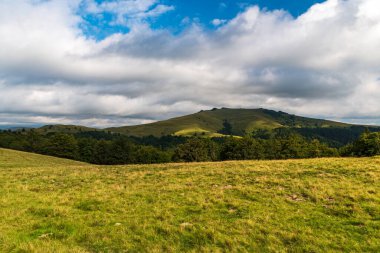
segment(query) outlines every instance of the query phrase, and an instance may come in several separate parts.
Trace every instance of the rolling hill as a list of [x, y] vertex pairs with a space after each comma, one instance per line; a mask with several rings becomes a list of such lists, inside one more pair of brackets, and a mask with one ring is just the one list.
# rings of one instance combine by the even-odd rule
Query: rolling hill
[[226, 134], [226, 126], [228, 126], [231, 135], [242, 136], [256, 129], [273, 129], [282, 127], [305, 128], [348, 127], [352, 125], [325, 120], [302, 117], [281, 112], [277, 112], [272, 110], [262, 109], [235, 109], [223, 108], [221, 109], [214, 109], [176, 118], [143, 125], [108, 128], [106, 130], [131, 136], [146, 136], [151, 135], [156, 136], [175, 135], [190, 136], [196, 133], [214, 137]]

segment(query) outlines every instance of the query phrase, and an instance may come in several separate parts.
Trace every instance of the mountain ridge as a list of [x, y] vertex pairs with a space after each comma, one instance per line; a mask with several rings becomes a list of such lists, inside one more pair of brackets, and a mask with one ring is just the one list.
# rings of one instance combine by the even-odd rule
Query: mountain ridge
[[[261, 108], [255, 109], [249, 109], [215, 108], [210, 110], [204, 110], [191, 114], [160, 121], [148, 124], [129, 126], [113, 127], [101, 129], [82, 126], [68, 125], [48, 125], [33, 129], [36, 133], [45, 135], [57, 133], [71, 134], [83, 137], [93, 137], [99, 139], [108, 139], [117, 138], [117, 135], [126, 136], [134, 138], [147, 138], [151, 140], [155, 138], [168, 137], [191, 137], [195, 136], [208, 138], [232, 136], [238, 137], [251, 136], [258, 138], [266, 138], [278, 134], [285, 136], [291, 134], [298, 134], [310, 140], [317, 139], [333, 147], [341, 147], [356, 140], [365, 130], [376, 132], [380, 130], [380, 126], [356, 125], [327, 120], [304, 117], [284, 112], [265, 109]], [[18, 131], [27, 132], [31, 130], [28, 129], [19, 129]]]
[[150, 136], [160, 137], [169, 135], [180, 136], [188, 136], [201, 135], [207, 137], [220, 137], [228, 135], [243, 136], [251, 133], [257, 130], [272, 130], [280, 128], [287, 128], [300, 129], [304, 128], [311, 129], [319, 129], [332, 128], [345, 129], [356, 126], [361, 127], [379, 128], [379, 126], [371, 126], [351, 124], [328, 120], [299, 116], [281, 111], [272, 110], [261, 108], [254, 109], [236, 108], [214, 108], [210, 110], [202, 110], [196, 113], [185, 115], [151, 123], [138, 125], [103, 128], [104, 129], [74, 125], [47, 125], [34, 129], [40, 133], [56, 133], [56, 132], [73, 134], [83, 132], [93, 132], [95, 131], [122, 134], [123, 135], [139, 137]]
[[[303, 117], [286, 113], [281, 111], [277, 111], [260, 108], [258, 109], [242, 109], [223, 108], [219, 109], [215, 108], [211, 110], [202, 111], [192, 114], [143, 125], [106, 128], [105, 130], [117, 133], [133, 136], [144, 136], [151, 135], [155, 136], [174, 135], [190, 136], [199, 134], [214, 137], [226, 135], [232, 135], [243, 136], [250, 133], [255, 130], [260, 129], [265, 129], [270, 130], [283, 127], [304, 127], [313, 128], [336, 127], [349, 127], [353, 125], [344, 123], [326, 120]], [[223, 132], [224, 128], [230, 126], [230, 132]]]

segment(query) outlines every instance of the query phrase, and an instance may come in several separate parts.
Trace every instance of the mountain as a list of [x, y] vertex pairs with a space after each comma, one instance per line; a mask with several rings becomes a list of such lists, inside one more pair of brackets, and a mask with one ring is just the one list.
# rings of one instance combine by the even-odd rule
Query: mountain
[[190, 136], [197, 134], [213, 137], [217, 136], [230, 135], [242, 136], [255, 130], [260, 129], [272, 129], [284, 127], [289, 128], [346, 128], [352, 126], [348, 124], [325, 120], [302, 117], [283, 112], [264, 109], [232, 109], [226, 108], [218, 109], [214, 109], [176, 118], [143, 125], [106, 128], [105, 130], [130, 136], [147, 136], [151, 135], [159, 137], [160, 136], [171, 135]]
[[217, 109], [215, 108], [211, 110], [201, 111], [197, 113], [148, 124], [132, 126], [126, 126], [101, 129], [71, 125], [48, 125], [33, 130], [41, 134], [60, 133], [76, 134], [83, 137], [93, 137], [99, 139], [108, 139], [113, 137], [110, 133], [122, 134], [127, 136], [142, 137], [149, 136], [160, 137], [169, 135], [176, 136], [188, 136], [219, 137], [228, 135], [239, 136], [243, 136], [254, 132], [256, 137], [263, 138], [267, 138], [274, 132], [278, 134], [298, 133], [308, 139], [317, 139], [334, 147], [340, 147], [352, 142], [358, 138], [366, 129], [375, 132], [379, 131], [380, 127], [374, 126], [354, 125], [326, 120], [303, 117], [290, 114], [283, 112], [264, 109], [233, 109], [225, 108]]

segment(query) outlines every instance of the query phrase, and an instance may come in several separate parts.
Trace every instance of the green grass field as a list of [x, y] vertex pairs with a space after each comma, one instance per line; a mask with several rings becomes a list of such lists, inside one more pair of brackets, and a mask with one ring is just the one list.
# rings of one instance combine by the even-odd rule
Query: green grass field
[[326, 159], [275, 161], [256, 161], [209, 163], [120, 166], [98, 166], [37, 155], [0, 149], [0, 252], [300, 252], [380, 252], [380, 158], [350, 159]]

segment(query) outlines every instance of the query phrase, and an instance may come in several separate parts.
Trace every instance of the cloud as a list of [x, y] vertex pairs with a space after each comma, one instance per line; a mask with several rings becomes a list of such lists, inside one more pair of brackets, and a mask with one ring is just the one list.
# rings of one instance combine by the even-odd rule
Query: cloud
[[[0, 122], [18, 122], [69, 123], [102, 126], [144, 123], [214, 107], [266, 107], [309, 116], [351, 119], [377, 118], [380, 113], [379, 65], [380, 17], [376, 12], [380, 7], [378, 0], [330, 0], [314, 6], [298, 18], [293, 18], [289, 13], [280, 10], [268, 12], [253, 6], [247, 8], [231, 20], [220, 22], [214, 31], [205, 30], [198, 22], [189, 21], [188, 29], [176, 35], [165, 29], [158, 30], [151, 28], [148, 19], [174, 9], [155, 0], [98, 2], [77, 0], [61, 1], [4, 0], [0, 2], [0, 87]], [[83, 15], [100, 15], [105, 12], [112, 12], [115, 16], [114, 22], [132, 27], [127, 34], [113, 34], [100, 41], [92, 40], [80, 28], [85, 22]]]
[[119, 0], [107, 1], [98, 3], [94, 0], [87, 0], [82, 3], [82, 7], [83, 11], [87, 14], [113, 14], [115, 18], [111, 21], [113, 25], [124, 25], [132, 28], [138, 24], [145, 21], [146, 19], [151, 18], [157, 17], [169, 11], [174, 10], [174, 6], [159, 4], [159, 0]]
[[215, 26], [219, 26], [227, 22], [227, 20], [221, 19], [214, 19], [210, 22]]

